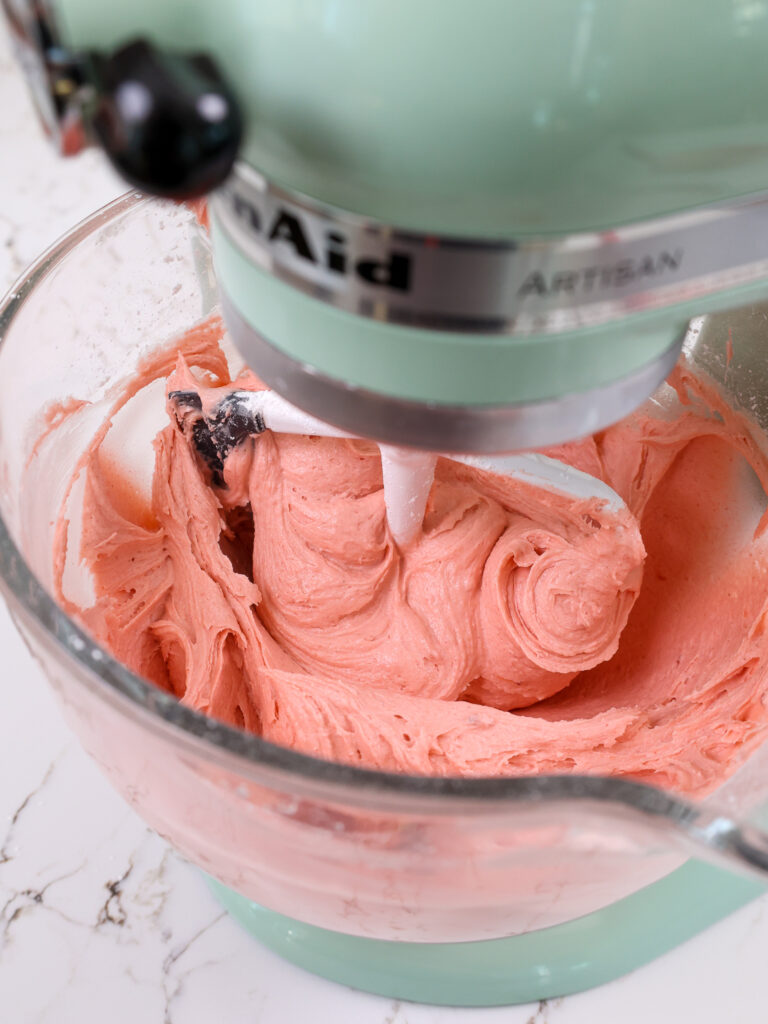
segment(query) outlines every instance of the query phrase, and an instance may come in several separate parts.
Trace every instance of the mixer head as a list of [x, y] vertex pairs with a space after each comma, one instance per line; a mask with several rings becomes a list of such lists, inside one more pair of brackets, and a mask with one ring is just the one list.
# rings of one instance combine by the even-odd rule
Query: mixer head
[[[592, 433], [625, 416], [655, 390], [675, 364], [690, 318], [768, 295], [768, 152], [768, 105], [755, 99], [768, 91], [768, 14], [735, 26], [735, 5], [716, 0], [703, 16], [696, 0], [681, 3], [553, 0], [541, 5], [495, 0], [468, 9], [434, 0], [381, 3], [265, 0], [256, 7], [226, 0], [215, 8], [198, 0], [107, 11], [83, 1], [0, 0], [35, 88], [49, 133], [67, 153], [96, 140], [130, 183], [160, 196], [189, 197], [219, 186], [211, 201], [212, 236], [223, 309], [234, 343], [259, 376], [294, 405], [343, 431], [399, 446], [454, 452], [505, 452], [547, 446]], [[694, 67], [680, 60], [681, 51], [698, 55]], [[662, 84], [647, 73], [663, 67]], [[145, 31], [154, 43], [134, 39]]]

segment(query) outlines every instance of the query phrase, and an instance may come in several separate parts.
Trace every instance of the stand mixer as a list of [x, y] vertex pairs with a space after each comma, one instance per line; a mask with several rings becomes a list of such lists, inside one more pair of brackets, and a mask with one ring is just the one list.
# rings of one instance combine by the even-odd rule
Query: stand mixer
[[[488, 0], [472, 5], [280, 0], [212, 5], [190, 1], [111, 8], [85, 1], [3, 2], [49, 133], [66, 154], [95, 139], [132, 184], [154, 194], [186, 199], [218, 187], [210, 205], [215, 266], [227, 326], [245, 361], [288, 403], [336, 428], [392, 446], [472, 455], [520, 452], [584, 436], [620, 419], [650, 395], [673, 368], [692, 318], [747, 305], [768, 297], [768, 123], [762, 87], [768, 91], [768, 11], [723, 0], [706, 5], [557, 0], [531, 5]], [[552, 991], [541, 987], [541, 962], [584, 962], [584, 935], [602, 949], [621, 947], [615, 974], [649, 959], [648, 937], [666, 929], [678, 942], [760, 890], [691, 863], [653, 888], [581, 921], [499, 942], [499, 963], [530, 960], [530, 973], [504, 996], [511, 1001], [560, 993], [562, 982], [553, 966]], [[263, 935], [263, 912], [229, 889], [220, 895], [231, 910]], [[328, 941], [306, 929], [307, 949]], [[338, 977], [310, 952], [303, 961]], [[600, 966], [584, 984], [606, 979]]]
[[768, 201], [764, 195], [767, 121], [763, 110], [765, 18], [722, 0], [702, 15], [695, 2], [667, 6], [561, 0], [530, 6], [487, 0], [470, 9], [427, 0], [416, 4], [265, 1], [254, 6], [228, 1], [222, 8], [188, 0], [105, 9], [86, 0], [47, 3], [4, 0], [7, 14], [50, 136], [66, 154], [97, 140], [126, 179], [147, 192], [185, 198], [224, 183], [210, 204], [214, 248], [225, 316], [237, 348], [264, 380], [292, 404], [345, 430], [388, 443], [432, 450], [491, 452], [536, 448], [592, 433], [627, 414], [653, 391], [675, 363], [690, 316], [743, 303], [766, 293]]

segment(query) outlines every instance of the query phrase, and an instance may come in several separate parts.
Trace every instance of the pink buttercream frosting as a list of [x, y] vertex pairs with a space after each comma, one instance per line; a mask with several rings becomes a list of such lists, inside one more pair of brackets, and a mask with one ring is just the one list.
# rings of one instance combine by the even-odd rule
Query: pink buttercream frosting
[[[142, 500], [102, 451], [103, 430], [79, 464], [86, 475], [80, 555], [92, 572], [97, 597], [92, 607], [74, 607], [61, 586], [69, 538], [66, 517], [59, 522], [56, 556], [60, 600], [123, 662], [194, 708], [302, 752], [354, 764], [403, 772], [466, 776], [577, 772], [631, 776], [692, 793], [708, 791], [724, 779], [768, 733], [765, 615], [768, 578], [760, 511], [744, 512], [745, 473], [768, 480], [768, 463], [744, 424], [709, 388], [678, 370], [673, 382], [685, 404], [672, 416], [642, 412], [588, 440], [551, 452], [610, 484], [627, 503], [628, 511], [609, 511], [597, 500], [579, 501], [444, 459], [439, 460], [422, 532], [406, 550], [398, 550], [387, 530], [378, 448], [366, 442], [272, 434], [268, 431], [240, 445], [224, 462], [224, 486], [215, 488], [173, 406], [157, 440], [151, 501]], [[166, 391], [195, 388], [209, 406], [230, 382], [217, 342], [222, 328], [213, 320], [140, 369], [110, 414], [157, 376], [167, 377]], [[263, 387], [247, 373], [236, 380], [239, 388]]]

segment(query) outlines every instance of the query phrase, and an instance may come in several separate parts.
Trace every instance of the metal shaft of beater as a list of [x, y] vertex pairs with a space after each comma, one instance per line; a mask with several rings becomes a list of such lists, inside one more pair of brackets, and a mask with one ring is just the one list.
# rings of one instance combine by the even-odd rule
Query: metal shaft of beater
[[380, 444], [384, 495], [390, 532], [398, 546], [404, 547], [414, 539], [421, 530], [428, 498], [433, 482], [437, 456], [431, 453], [401, 448]]

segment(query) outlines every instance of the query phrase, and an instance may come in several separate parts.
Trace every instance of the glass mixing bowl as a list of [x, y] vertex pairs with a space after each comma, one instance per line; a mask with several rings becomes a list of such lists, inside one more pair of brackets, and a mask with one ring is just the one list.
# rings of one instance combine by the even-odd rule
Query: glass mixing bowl
[[[371, 771], [313, 759], [211, 720], [183, 706], [118, 663], [57, 606], [51, 595], [53, 526], [76, 459], [102, 420], [108, 396], [150, 350], [199, 321], [215, 307], [217, 296], [207, 240], [189, 209], [128, 194], [85, 221], [39, 260], [0, 307], [0, 577], [14, 620], [53, 685], [69, 724], [118, 790], [153, 828], [227, 890], [297, 921], [350, 936], [413, 943], [458, 943], [520, 935], [583, 918], [674, 872], [691, 855], [756, 870], [768, 868], [768, 843], [756, 817], [768, 793], [767, 754], [761, 749], [721, 791], [698, 806], [646, 785], [605, 778], [460, 779], [415, 777]], [[52, 404], [72, 399], [90, 403], [90, 413], [54, 432], [58, 457], [41, 461], [30, 456]], [[693, 327], [690, 347], [705, 365], [718, 363], [704, 327]]]

